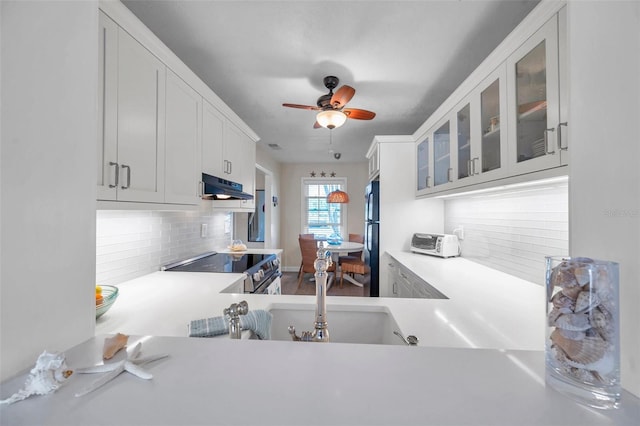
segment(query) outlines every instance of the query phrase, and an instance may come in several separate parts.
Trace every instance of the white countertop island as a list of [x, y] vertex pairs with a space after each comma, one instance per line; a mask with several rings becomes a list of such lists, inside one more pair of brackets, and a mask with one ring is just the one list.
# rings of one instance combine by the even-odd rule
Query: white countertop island
[[[544, 385], [544, 308], [542, 287], [485, 268], [463, 259], [430, 259], [409, 253], [391, 252], [393, 256], [450, 298], [441, 300], [376, 298], [327, 297], [327, 304], [349, 306], [355, 310], [367, 306], [386, 306], [404, 335], [415, 334], [421, 339], [418, 347], [340, 343], [318, 344], [282, 341], [231, 340], [226, 336], [210, 339], [186, 338], [188, 322], [195, 319], [219, 315], [232, 303], [247, 299], [250, 309], [267, 309], [285, 304], [314, 305], [315, 297], [229, 294], [219, 293], [240, 278], [241, 274], [158, 272], [120, 285], [121, 296], [111, 310], [96, 322], [97, 337], [65, 351], [68, 365], [74, 369], [100, 362], [104, 334], [120, 332], [132, 335], [128, 346], [143, 340], [143, 355], [164, 352], [170, 356], [144, 367], [155, 376], [149, 382], [125, 373], [96, 391], [82, 397], [73, 396], [97, 377], [93, 375], [76, 375], [54, 394], [36, 397], [0, 409], [0, 423], [15, 425], [142, 425], [249, 424], [272, 425], [328, 425], [339, 424], [396, 425], [463, 425], [589, 425], [596, 424], [637, 425], [640, 419], [640, 400], [625, 391], [620, 410], [601, 411], [585, 407]], [[28, 371], [2, 384], [2, 399], [21, 388]], [[308, 330], [315, 319], [310, 314]], [[451, 268], [459, 273], [452, 277]]]

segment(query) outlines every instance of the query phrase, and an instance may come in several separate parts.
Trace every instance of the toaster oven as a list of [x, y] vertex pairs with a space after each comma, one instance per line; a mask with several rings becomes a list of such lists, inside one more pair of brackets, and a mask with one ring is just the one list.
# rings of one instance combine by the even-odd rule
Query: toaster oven
[[451, 257], [459, 256], [461, 252], [459, 241], [457, 235], [445, 234], [414, 233], [411, 243], [411, 251], [413, 252], [446, 258]]

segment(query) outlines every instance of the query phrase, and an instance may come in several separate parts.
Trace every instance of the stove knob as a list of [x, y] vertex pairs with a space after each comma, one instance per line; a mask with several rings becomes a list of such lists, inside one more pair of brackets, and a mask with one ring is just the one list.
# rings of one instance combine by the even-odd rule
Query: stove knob
[[263, 270], [259, 270], [253, 274], [253, 279], [255, 282], [259, 282], [264, 276], [264, 274]]
[[272, 263], [274, 267], [278, 267], [280, 263], [280, 261], [277, 257], [276, 259], [274, 259]]

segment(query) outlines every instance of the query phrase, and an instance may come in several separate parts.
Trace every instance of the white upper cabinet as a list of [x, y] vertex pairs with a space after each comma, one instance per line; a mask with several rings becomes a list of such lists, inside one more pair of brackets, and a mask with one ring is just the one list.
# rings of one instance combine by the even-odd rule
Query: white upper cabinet
[[165, 65], [122, 29], [114, 25], [112, 21], [101, 13], [100, 18], [101, 39], [100, 52], [101, 66], [101, 90], [99, 103], [102, 114], [102, 130], [99, 136], [99, 148], [102, 152], [99, 169], [99, 199], [108, 200], [150, 202], [164, 202], [164, 197], [165, 113]]
[[[97, 159], [97, 199], [102, 202], [97, 207], [109, 208], [114, 206], [107, 202], [131, 202], [127, 205], [136, 208], [153, 208], [153, 204], [163, 204], [162, 209], [178, 205], [195, 206], [201, 203], [201, 173], [205, 173], [243, 184], [244, 191], [253, 194], [255, 170], [255, 141], [259, 139], [236, 114], [120, 2], [101, 1], [99, 15], [99, 121]], [[236, 202], [238, 210], [253, 209], [253, 201]], [[229, 207], [222, 202], [208, 201], [222, 208]]]
[[164, 202], [165, 110], [165, 65], [120, 27], [118, 34], [118, 123], [118, 161], [120, 169], [118, 201], [130, 201]]
[[199, 184], [201, 177], [201, 131], [202, 97], [174, 73], [167, 69], [166, 90], [166, 139], [165, 202], [181, 204], [199, 204], [200, 200]]
[[116, 181], [119, 171], [117, 152], [117, 79], [118, 53], [117, 49], [118, 25], [103, 13], [99, 13], [99, 53], [98, 110], [99, 117], [98, 122], [97, 176], [97, 199], [102, 200], [116, 200], [119, 181]]
[[416, 153], [417, 181], [416, 186], [418, 193], [427, 192], [432, 188], [432, 178], [430, 165], [432, 156], [432, 147], [430, 142], [431, 138], [431, 134], [429, 132], [416, 146]]
[[204, 100], [203, 105], [202, 140], [202, 172], [217, 177], [223, 177], [224, 173], [223, 155], [224, 139], [225, 117], [215, 108], [208, 102]]
[[[203, 110], [202, 145], [202, 172], [214, 176], [238, 183], [243, 184], [243, 192], [254, 195], [255, 181], [255, 159], [256, 155], [255, 142], [214, 107], [209, 102], [205, 101]], [[252, 209], [254, 205], [254, 200], [235, 200], [231, 201], [213, 201], [214, 207]]]
[[246, 157], [248, 148], [247, 146], [246, 137], [243, 132], [231, 123], [226, 122], [225, 135], [223, 150], [223, 167], [225, 175], [221, 176], [231, 181], [244, 184], [243, 180], [246, 169], [250, 167], [255, 169], [255, 161], [251, 165]]
[[557, 129], [560, 122], [558, 40], [558, 19], [555, 17], [550, 20], [511, 55], [507, 61], [507, 75], [510, 91], [508, 100], [509, 106], [508, 115], [513, 118], [508, 121], [512, 143], [509, 155], [509, 168], [513, 175], [561, 166], [561, 152], [558, 144]]
[[370, 181], [374, 179], [379, 176], [380, 169], [379, 148], [377, 144], [373, 144], [370, 148], [367, 154], [368, 164], [368, 177]]
[[474, 112], [472, 130], [472, 139], [473, 147], [470, 166], [473, 183], [499, 178], [505, 176], [507, 172], [507, 152], [508, 136], [506, 126], [503, 125], [507, 116], [507, 97], [506, 66], [503, 64], [483, 81], [474, 92], [472, 103], [472, 108]]
[[478, 184], [483, 188], [493, 185], [566, 174], [561, 167], [568, 164], [568, 113], [566, 72], [566, 10], [545, 2], [528, 21], [512, 35], [475, 71], [425, 123], [413, 136], [416, 144], [417, 170], [416, 196], [465, 191]]

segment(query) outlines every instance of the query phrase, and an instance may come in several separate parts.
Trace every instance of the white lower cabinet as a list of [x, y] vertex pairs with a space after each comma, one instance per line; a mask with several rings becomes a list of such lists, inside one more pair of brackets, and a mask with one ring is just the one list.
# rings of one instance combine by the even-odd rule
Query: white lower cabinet
[[389, 255], [388, 260], [388, 278], [391, 285], [393, 297], [402, 298], [421, 298], [446, 299], [447, 297], [424, 280], [416, 275]]

